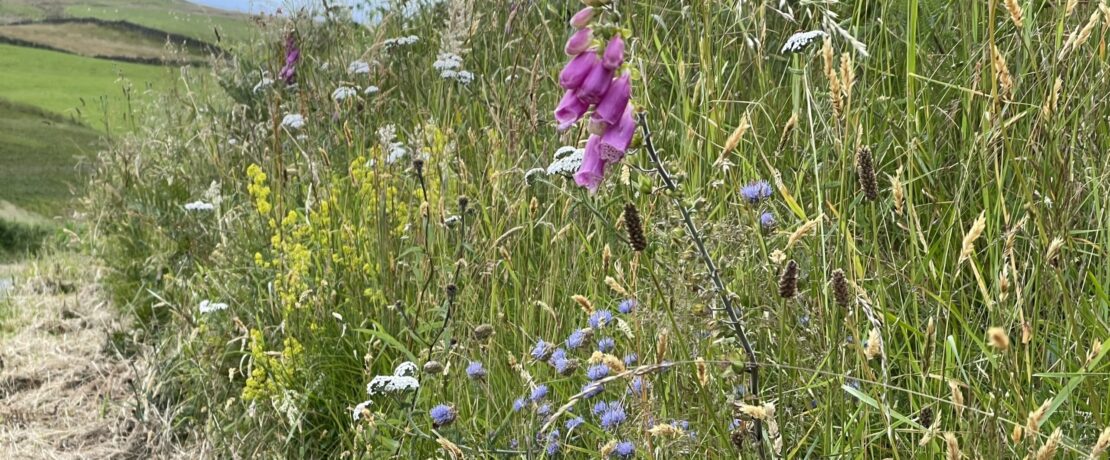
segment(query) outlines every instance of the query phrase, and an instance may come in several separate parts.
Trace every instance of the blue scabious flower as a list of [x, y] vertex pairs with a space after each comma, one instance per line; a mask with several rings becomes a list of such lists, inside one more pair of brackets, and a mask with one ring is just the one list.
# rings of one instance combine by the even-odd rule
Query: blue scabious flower
[[[546, 436], [547, 442], [545, 449], [548, 456], [553, 456], [559, 453], [560, 449], [559, 440], [560, 436], [560, 432], [556, 429], [551, 432]], [[542, 438], [542, 435], [536, 437], [543, 439]]]
[[554, 367], [557, 373], [561, 375], [568, 375], [574, 371], [577, 367], [577, 362], [574, 360], [564, 358], [558, 359], [553, 358], [550, 362]]
[[551, 345], [546, 342], [542, 339], [538, 339], [536, 343], [531, 352], [531, 356], [535, 359], [539, 361], [546, 361], [550, 357], [553, 352]]
[[634, 353], [631, 353], [624, 356], [622, 360], [625, 366], [632, 366], [638, 362], [638, 354]]
[[551, 362], [566, 359], [566, 351], [562, 348], [556, 348], [551, 354], [548, 361]]
[[607, 429], [614, 429], [625, 421], [626, 415], [623, 404], [618, 401], [613, 401], [608, 404], [607, 409], [601, 414], [599, 423], [602, 428]]
[[546, 403], [537, 407], [536, 414], [542, 417], [545, 417], [550, 414], [552, 410], [552, 406]]
[[583, 397], [587, 399], [592, 398], [596, 396], [601, 393], [604, 389], [604, 385], [597, 383], [588, 383], [583, 386], [582, 391]]
[[524, 399], [522, 398], [517, 398], [514, 402], [512, 408], [513, 412], [519, 412], [525, 407], [526, 403]]
[[608, 310], [597, 310], [590, 315], [588, 321], [591, 328], [595, 329], [599, 329], [613, 321], [612, 313]]
[[580, 416], [569, 419], [565, 422], [565, 428], [570, 431], [576, 428], [584, 423], [584, 418]]
[[634, 299], [625, 299], [618, 304], [618, 311], [623, 314], [629, 314], [633, 312], [636, 308], [638, 306], [638, 302]]
[[589, 339], [590, 335], [590, 329], [580, 329], [571, 333], [566, 342], [567, 348], [572, 350], [576, 349], [580, 347]]
[[608, 366], [604, 364], [598, 364], [592, 366], [588, 368], [587, 373], [587, 378], [591, 381], [595, 381], [607, 377], [609, 374], [610, 370]]
[[616, 344], [614, 339], [609, 337], [605, 337], [598, 341], [598, 350], [604, 353], [607, 353], [615, 348]]
[[752, 204], [756, 204], [763, 200], [772, 196], [772, 190], [768, 182], [764, 180], [757, 180], [742, 187], [740, 191], [743, 198]]
[[433, 426], [437, 428], [451, 424], [455, 421], [457, 414], [454, 408], [445, 404], [440, 404], [430, 409], [429, 414], [433, 422]]
[[532, 390], [530, 397], [530, 401], [536, 402], [542, 400], [548, 396], [549, 390], [548, 385], [539, 385]]
[[623, 441], [619, 443], [618, 442], [611, 453], [619, 458], [630, 458], [634, 455], [635, 451], [635, 447], [633, 443], [629, 441]]
[[487, 376], [487, 372], [482, 363], [475, 361], [470, 361], [465, 371], [467, 375], [470, 379], [477, 380], [482, 380]]
[[629, 386], [627, 392], [629, 394], [638, 397], [643, 394], [650, 385], [640, 376], [636, 376], [629, 382]]
[[605, 401], [599, 401], [595, 403], [592, 409], [592, 413], [596, 416], [604, 412], [608, 409], [608, 403]]
[[764, 212], [760, 217], [760, 222], [763, 229], [768, 230], [775, 228], [776, 224], [776, 220], [774, 216], [771, 212]]

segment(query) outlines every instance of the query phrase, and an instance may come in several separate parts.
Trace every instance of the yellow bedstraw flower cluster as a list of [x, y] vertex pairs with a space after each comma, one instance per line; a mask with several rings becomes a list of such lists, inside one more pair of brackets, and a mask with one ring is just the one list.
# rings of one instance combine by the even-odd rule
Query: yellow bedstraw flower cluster
[[293, 379], [303, 367], [304, 348], [299, 341], [292, 337], [285, 338], [283, 342], [284, 347], [279, 357], [273, 357], [267, 354], [265, 340], [262, 331], [253, 328], [250, 332], [251, 366], [251, 371], [242, 392], [242, 400], [249, 401], [271, 399], [281, 394], [282, 390], [289, 389]]

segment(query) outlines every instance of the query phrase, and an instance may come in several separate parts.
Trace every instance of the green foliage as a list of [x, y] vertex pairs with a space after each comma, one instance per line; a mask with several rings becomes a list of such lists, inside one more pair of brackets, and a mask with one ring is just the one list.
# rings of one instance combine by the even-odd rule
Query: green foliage
[[[167, 96], [143, 133], [108, 150], [98, 163], [89, 200], [101, 226], [100, 256], [114, 269], [107, 282], [115, 295], [163, 345], [160, 400], [173, 405], [182, 437], [251, 456], [386, 458], [440, 456], [446, 439], [474, 457], [497, 453], [543, 455], [535, 436], [543, 423], [532, 406], [513, 412], [511, 402], [543, 383], [555, 409], [572, 400], [570, 414], [586, 417], [587, 425], [560, 437], [566, 456], [590, 457], [612, 439], [636, 442], [641, 456], [650, 445], [663, 458], [755, 457], [751, 415], [734, 412], [733, 404], [764, 405], [766, 447], [776, 457], [938, 458], [951, 431], [968, 457], [1012, 458], [1040, 449], [1053, 428], [1066, 433], [1061, 450], [1086, 453], [1109, 421], [1106, 368], [1095, 342], [1108, 338], [1106, 27], [1066, 53], [1060, 53], [1072, 30], [1080, 30], [1098, 5], [1086, 3], [1070, 16], [1050, 5], [1026, 10], [1022, 29], [1004, 13], [980, 2], [810, 2], [795, 7], [793, 21], [775, 12], [778, 2], [620, 2], [619, 24], [629, 30], [635, 101], [647, 113], [655, 144], [680, 182], [680, 196], [658, 191], [654, 167], [640, 150], [624, 160], [596, 196], [533, 169], [545, 167], [562, 144], [579, 145], [581, 131], [559, 135], [549, 116], [561, 94], [556, 82], [571, 4], [522, 3], [515, 9], [481, 8], [460, 20], [456, 2], [388, 18], [374, 28], [299, 18], [282, 28], [294, 31], [303, 54], [295, 87], [255, 85], [285, 63], [279, 30], [267, 31], [265, 43], [216, 68], [216, 81], [189, 80], [193, 92]], [[593, 337], [616, 339], [614, 356], [635, 352], [651, 389], [642, 398], [626, 395], [629, 374], [613, 379], [603, 400], [624, 399], [630, 421], [607, 433], [576, 396], [585, 382], [582, 369], [569, 377], [528, 356], [538, 338], [560, 346], [571, 332], [587, 326], [584, 308], [615, 310], [619, 300], [635, 297], [641, 306]], [[719, 308], [707, 274], [685, 234], [673, 197], [693, 212], [722, 276], [741, 308], [761, 369], [761, 389], [748, 388], [743, 356]], [[408, 360], [445, 365], [449, 373], [418, 374], [422, 389], [401, 395], [378, 395], [358, 423], [351, 420], [354, 406], [368, 398], [366, 384]], [[464, 68], [479, 77], [469, 85], [441, 78], [433, 63], [442, 35], [478, 24], [465, 34]], [[780, 55], [778, 49], [795, 30], [818, 28], [833, 13], [866, 54], [835, 31], [826, 56], [819, 41], [799, 54]], [[643, 220], [648, 249], [634, 253], [625, 243], [620, 216], [634, 202]], [[860, 190], [855, 152], [868, 145], [879, 185], [875, 202]], [[1029, 413], [1049, 399], [1053, 405], [1039, 432], [1010, 440]], [[774, 198], [752, 205], [739, 192], [742, 184], [768, 178]], [[778, 297], [778, 276], [788, 259], [799, 267], [796, 296]], [[454, 425], [434, 428], [427, 411], [440, 402], [454, 406]], [[847, 308], [836, 304], [830, 274], [841, 268], [850, 290]], [[692, 432], [647, 433], [648, 422], [689, 421]], [[1008, 349], [990, 347], [987, 329], [999, 326], [1012, 340]], [[374, 62], [370, 76], [346, 73], [348, 64], [358, 58]], [[415, 34], [417, 44], [382, 47], [383, 39]], [[358, 96], [335, 102], [331, 93], [342, 85], [360, 90]], [[480, 381], [461, 371], [480, 360], [488, 374]], [[228, 310], [199, 313], [202, 300], [229, 303]], [[286, 114], [304, 114], [301, 129], [281, 126]], [[210, 212], [183, 207], [196, 199], [214, 204]], [[481, 340], [471, 332], [486, 323], [496, 332]], [[761, 229], [760, 214], [771, 212], [777, 227]], [[410, 153], [389, 162], [396, 141]], [[590, 352], [570, 352], [586, 368]]]

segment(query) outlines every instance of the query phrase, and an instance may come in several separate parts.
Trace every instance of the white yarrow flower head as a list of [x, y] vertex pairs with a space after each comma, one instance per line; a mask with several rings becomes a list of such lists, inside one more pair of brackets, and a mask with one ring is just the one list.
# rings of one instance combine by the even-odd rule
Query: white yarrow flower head
[[386, 164], [393, 164], [407, 156], [408, 152], [404, 144], [397, 142], [391, 142], [388, 147], [388, 154], [386, 160]]
[[447, 52], [442, 52], [437, 56], [437, 60], [433, 63], [433, 67], [437, 70], [441, 71], [446, 70], [452, 70], [460, 68], [462, 64], [462, 59], [458, 54]]
[[779, 52], [783, 54], [799, 52], [803, 50], [815, 41], [828, 35], [827, 33], [821, 30], [812, 30], [812, 31], [796, 33], [789, 37]]
[[570, 176], [577, 172], [581, 165], [585, 154], [585, 149], [581, 149], [571, 146], [564, 146], [555, 151], [554, 160], [548, 167], [546, 171], [548, 175], [557, 175]]
[[295, 130], [303, 128], [305, 125], [305, 119], [303, 115], [294, 113], [292, 114], [286, 114], [283, 118], [281, 125], [289, 129], [295, 129]]
[[337, 102], [341, 102], [349, 98], [357, 95], [357, 90], [351, 87], [342, 86], [333, 91], [331, 97]]
[[355, 60], [349, 64], [348, 69], [348, 73], [354, 75], [368, 75], [370, 71], [370, 66], [368, 62], [360, 60]]
[[185, 210], [190, 211], [212, 211], [216, 208], [213, 204], [209, 203], [199, 200], [191, 202], [184, 205]]
[[419, 37], [412, 35], [403, 37], [399, 37], [388, 39], [383, 42], [383, 46], [387, 49], [393, 48], [395, 47], [413, 45], [419, 41]]
[[207, 314], [214, 312], [224, 310], [228, 308], [228, 304], [224, 303], [212, 302], [207, 299], [201, 301], [198, 307], [201, 314]]
[[364, 94], [369, 95], [375, 94], [379, 92], [380, 88], [376, 86], [372, 85], [370, 85], [365, 88], [363, 92]]
[[393, 375], [381, 375], [374, 377], [367, 386], [367, 393], [372, 396], [382, 393], [392, 393], [410, 391], [415, 391], [420, 385], [418, 380], [414, 377], [417, 369], [415, 364], [408, 362], [404, 362], [395, 368]]

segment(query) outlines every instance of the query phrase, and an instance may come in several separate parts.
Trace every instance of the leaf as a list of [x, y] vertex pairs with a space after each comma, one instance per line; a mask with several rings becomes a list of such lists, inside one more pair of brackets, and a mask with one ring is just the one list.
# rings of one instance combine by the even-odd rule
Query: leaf
[[375, 329], [357, 328], [352, 329], [352, 331], [359, 333], [367, 334], [381, 340], [388, 345], [400, 352], [405, 354], [409, 361], [417, 361], [416, 357], [411, 351], [392, 335], [385, 331], [379, 322], [373, 322]]
[[926, 428], [915, 421], [895, 411], [884, 405], [880, 407], [880, 403], [868, 395], [857, 389], [849, 385], [845, 384], [841, 388], [864, 403], [874, 408], [887, 413], [893, 418], [901, 422], [905, 423], [918, 429], [925, 430]]

